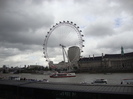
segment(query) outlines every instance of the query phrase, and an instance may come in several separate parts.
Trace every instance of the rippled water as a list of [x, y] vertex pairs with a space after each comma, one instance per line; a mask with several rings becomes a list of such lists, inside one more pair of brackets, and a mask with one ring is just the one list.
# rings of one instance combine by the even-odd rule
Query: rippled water
[[[36, 74], [10, 74], [13, 75], [19, 75], [20, 77], [24, 77], [28, 79], [38, 79], [36, 80], [48, 79], [50, 83], [51, 82], [58, 82], [73, 83], [79, 83], [84, 81], [88, 83], [91, 83], [93, 80], [98, 79], [102, 79], [100, 78], [105, 79], [109, 80], [108, 81], [108, 84], [120, 84], [121, 80], [124, 79], [129, 79], [133, 78], [133, 73], [120, 73], [104, 74], [92, 74], [86, 73], [82, 73], [80, 74], [76, 74], [76, 77], [62, 78], [50, 78], [49, 75], [46, 75], [42, 74], [44, 75]], [[10, 75], [5, 75], [8, 76]]]

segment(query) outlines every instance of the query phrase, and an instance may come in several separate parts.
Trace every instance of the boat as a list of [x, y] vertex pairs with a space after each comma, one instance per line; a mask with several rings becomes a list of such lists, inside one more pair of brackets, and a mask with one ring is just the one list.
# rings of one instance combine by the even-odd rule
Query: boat
[[76, 77], [76, 74], [74, 73], [57, 73], [59, 72], [55, 73], [49, 76], [52, 78], [58, 78], [71, 77]]
[[133, 78], [131, 79], [123, 79], [121, 82], [121, 84], [133, 84]]
[[20, 77], [18, 76], [9, 76], [9, 78], [7, 79], [12, 80], [20, 80]]
[[42, 82], [49, 82], [49, 80], [47, 79], [43, 79]]
[[94, 80], [91, 84], [107, 84], [107, 80], [105, 79], [98, 79]]
[[80, 82], [80, 84], [84, 85], [89, 84], [89, 83], [85, 81], [81, 81], [83, 82]]

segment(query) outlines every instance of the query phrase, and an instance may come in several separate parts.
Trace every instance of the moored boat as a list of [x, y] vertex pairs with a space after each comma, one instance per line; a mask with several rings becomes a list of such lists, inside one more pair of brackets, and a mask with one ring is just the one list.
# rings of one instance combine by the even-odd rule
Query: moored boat
[[76, 74], [74, 73], [55, 73], [49, 76], [52, 78], [57, 78], [70, 77], [76, 77]]
[[18, 76], [9, 76], [9, 78], [7, 79], [12, 80], [20, 80], [20, 77]]
[[42, 82], [49, 82], [49, 80], [47, 79], [43, 79]]
[[97, 79], [92, 82], [90, 83], [93, 84], [107, 84], [107, 80], [105, 79]]
[[133, 84], [133, 79], [123, 79], [121, 82], [121, 84]]

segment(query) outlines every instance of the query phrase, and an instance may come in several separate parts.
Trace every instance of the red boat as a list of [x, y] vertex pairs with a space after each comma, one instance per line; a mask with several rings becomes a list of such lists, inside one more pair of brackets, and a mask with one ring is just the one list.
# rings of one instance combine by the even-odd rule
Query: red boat
[[49, 76], [52, 78], [57, 78], [70, 77], [76, 77], [76, 74], [74, 73], [55, 73]]

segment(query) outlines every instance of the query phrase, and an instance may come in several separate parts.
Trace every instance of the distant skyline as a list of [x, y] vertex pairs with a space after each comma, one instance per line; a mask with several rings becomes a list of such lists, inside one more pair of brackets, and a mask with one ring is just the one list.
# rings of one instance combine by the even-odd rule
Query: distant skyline
[[37, 64], [40, 65], [47, 66], [48, 64], [43, 57], [43, 42], [46, 34], [50, 28], [56, 23], [60, 21], [72, 21], [78, 25], [82, 31], [82, 34], [84, 34], [84, 41], [85, 39], [84, 46], [82, 56], [85, 57], [93, 56], [93, 54], [96, 56], [101, 56], [103, 52], [103, 54], [120, 54], [122, 45], [124, 49], [124, 53], [133, 52], [133, 22], [133, 0], [0, 0], [0, 68], [4, 65], [11, 66], [16, 66], [33, 65]]

